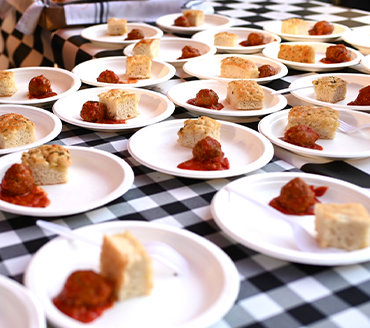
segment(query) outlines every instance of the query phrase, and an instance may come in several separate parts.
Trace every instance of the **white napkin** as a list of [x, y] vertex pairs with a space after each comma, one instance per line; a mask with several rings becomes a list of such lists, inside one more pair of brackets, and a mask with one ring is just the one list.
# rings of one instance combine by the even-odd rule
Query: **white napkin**
[[43, 1], [39, 0], [39, 1], [34, 2], [28, 7], [19, 20], [15, 27], [17, 30], [24, 34], [32, 34], [34, 31], [38, 23], [39, 19], [40, 16], [44, 7], [44, 5]]

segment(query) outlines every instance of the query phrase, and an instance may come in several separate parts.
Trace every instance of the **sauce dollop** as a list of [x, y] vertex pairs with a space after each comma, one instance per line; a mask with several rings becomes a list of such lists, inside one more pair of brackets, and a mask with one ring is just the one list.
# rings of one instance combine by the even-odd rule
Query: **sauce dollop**
[[320, 137], [320, 135], [310, 127], [303, 125], [297, 125], [291, 127], [285, 132], [284, 137], [280, 140], [299, 146], [312, 149], [319, 150], [323, 150], [323, 147], [315, 143]]
[[262, 78], [272, 76], [277, 74], [277, 69], [271, 65], [267, 64], [263, 65], [260, 65], [262, 66], [258, 67], [259, 74], [259, 78]]
[[201, 54], [200, 52], [197, 48], [187, 45], [186, 46], [182, 48], [182, 55], [177, 59], [184, 59], [197, 57], [202, 55]]
[[140, 29], [133, 29], [127, 34], [127, 38], [126, 36], [125, 40], [134, 40], [143, 39], [145, 37], [143, 31]]
[[29, 88], [29, 99], [41, 99], [55, 96], [58, 93], [53, 92], [51, 87], [51, 83], [50, 80], [43, 75], [41, 75], [32, 78], [29, 83], [28, 90]]
[[177, 167], [181, 169], [204, 171], [226, 170], [230, 168], [230, 165], [228, 159], [224, 157], [224, 154], [221, 149], [221, 144], [216, 140], [208, 136], [207, 137], [197, 142], [193, 149], [193, 158], [178, 165]]
[[118, 75], [113, 71], [107, 69], [107, 70], [104, 71], [100, 73], [97, 79], [98, 82], [106, 83], [123, 84], [132, 84], [137, 83], [137, 80], [132, 78], [131, 78], [126, 81], [121, 81]]
[[216, 92], [211, 89], [202, 89], [196, 94], [196, 98], [192, 98], [187, 101], [187, 103], [192, 105], [209, 109], [220, 110], [225, 106], [218, 102], [219, 98]]
[[348, 105], [361, 106], [366, 106], [370, 105], [370, 85], [360, 89], [360, 90], [358, 95], [356, 99], [348, 104]]
[[61, 311], [67, 315], [79, 321], [86, 323], [91, 322], [102, 314], [104, 310], [112, 306], [114, 302], [113, 289], [113, 284], [105, 278], [91, 270], [80, 270], [72, 273], [68, 278], [61, 292], [53, 300], [54, 305]]

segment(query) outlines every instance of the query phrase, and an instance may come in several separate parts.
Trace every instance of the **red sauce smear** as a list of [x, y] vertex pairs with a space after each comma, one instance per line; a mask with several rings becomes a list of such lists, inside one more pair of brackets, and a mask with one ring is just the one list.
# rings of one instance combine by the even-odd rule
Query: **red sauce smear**
[[370, 105], [370, 86], [363, 87], [365, 88], [360, 89], [359, 93], [356, 99], [348, 104], [349, 105], [362, 106], [366, 106]]
[[323, 147], [315, 143], [320, 137], [320, 135], [310, 127], [303, 125], [298, 125], [290, 127], [285, 133], [283, 138], [282, 136], [280, 139], [291, 144], [302, 147], [312, 149], [319, 150], [323, 150]]
[[208, 106], [200, 106], [196, 104], [196, 98], [192, 98], [188, 100], [187, 99], [187, 103], [192, 105], [209, 109], [216, 110], [220, 110], [224, 108], [224, 105], [222, 103], [212, 104]]
[[208, 171], [225, 170], [230, 168], [230, 165], [228, 159], [224, 157], [224, 153], [222, 152], [220, 143], [216, 140], [210, 137], [206, 137], [198, 142], [193, 149], [193, 158], [178, 165], [177, 167], [181, 169], [193, 170], [204, 171]]
[[103, 311], [112, 306], [114, 302], [113, 289], [113, 284], [97, 273], [91, 270], [82, 271], [74, 271], [68, 278], [61, 292], [53, 300], [54, 305], [61, 311], [67, 315], [79, 321], [86, 323], [90, 322], [102, 315]]
[[35, 186], [34, 187], [29, 193], [22, 195], [12, 195], [8, 194], [2, 190], [0, 190], [0, 199], [9, 203], [10, 203], [23, 206], [34, 207], [38, 207], [42, 208], [46, 207], [50, 205], [50, 201], [47, 196], [47, 194], [41, 187]]

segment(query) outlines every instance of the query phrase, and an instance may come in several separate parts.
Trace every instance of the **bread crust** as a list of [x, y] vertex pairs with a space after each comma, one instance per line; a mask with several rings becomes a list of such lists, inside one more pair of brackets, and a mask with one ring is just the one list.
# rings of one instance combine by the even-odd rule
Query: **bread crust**
[[240, 79], [258, 78], [259, 74], [258, 68], [256, 64], [252, 61], [247, 59], [235, 56], [231, 56], [233, 57], [228, 57], [224, 58], [221, 62], [221, 77], [227, 78]]
[[122, 35], [126, 33], [127, 33], [127, 19], [121, 19], [114, 17], [112, 17], [107, 20], [108, 26], [108, 34], [111, 35]]
[[149, 57], [145, 55], [139, 54], [134, 54], [136, 55], [127, 57], [126, 68], [126, 74], [128, 78], [143, 79], [149, 78], [151, 77], [151, 73], [152, 59]]
[[332, 103], [336, 103], [340, 101], [345, 99], [347, 91], [347, 86], [348, 82], [336, 76], [325, 76], [311, 82], [313, 83], [316, 96], [316, 99], [320, 101]]
[[302, 45], [298, 44], [294, 45], [285, 44], [281, 44], [280, 47], [278, 54], [278, 58], [286, 60], [295, 62], [308, 63], [315, 63], [316, 50], [315, 49], [312, 45]]
[[18, 89], [15, 77], [13, 72], [11, 71], [1, 70], [0, 73], [0, 97], [9, 97], [16, 93]]
[[264, 93], [262, 88], [256, 81], [246, 80], [236, 80], [228, 83], [226, 100], [236, 109], [241, 110], [256, 110], [264, 108]]
[[156, 38], [152, 39], [144, 39], [136, 43], [133, 49], [133, 53], [137, 55], [138, 54], [145, 55], [153, 59], [153, 58], [157, 58], [159, 54], [160, 44], [160, 39]]
[[188, 19], [190, 26], [199, 26], [204, 24], [205, 16], [204, 12], [202, 10], [188, 9], [187, 10], [183, 10], [183, 15]]
[[232, 47], [236, 47], [237, 45], [238, 35], [234, 33], [226, 32], [220, 32], [214, 35], [214, 44], [215, 46]]
[[21, 146], [26, 145], [32, 143], [36, 141], [35, 130], [35, 124], [30, 120], [24, 116], [20, 114], [16, 113], [8, 113], [0, 116], [0, 149], [12, 148]]
[[292, 18], [290, 19], [284, 20], [282, 23], [281, 29], [281, 33], [287, 34], [298, 35], [309, 35], [308, 30], [309, 32], [308, 22], [302, 19], [296, 18]]

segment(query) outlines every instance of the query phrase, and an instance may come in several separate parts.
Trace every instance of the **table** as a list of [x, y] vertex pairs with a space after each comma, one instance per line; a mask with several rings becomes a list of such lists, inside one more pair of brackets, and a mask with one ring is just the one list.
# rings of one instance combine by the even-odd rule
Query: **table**
[[[105, 150], [122, 158], [130, 164], [135, 174], [134, 184], [126, 194], [103, 207], [82, 214], [48, 219], [72, 228], [113, 220], [137, 220], [162, 223], [186, 229], [211, 241], [223, 249], [234, 262], [239, 271], [241, 287], [235, 304], [228, 314], [212, 328], [261, 327], [286, 328], [303, 327], [370, 327], [370, 262], [350, 266], [328, 267], [289, 263], [260, 254], [237, 243], [222, 233], [213, 220], [209, 207], [213, 195], [223, 186], [236, 178], [203, 181], [176, 177], [156, 172], [141, 165], [132, 158], [127, 150], [127, 141], [133, 133], [97, 133], [64, 123], [62, 133], [52, 142], [64, 145], [77, 145]], [[317, 20], [328, 19], [350, 26], [361, 26], [370, 23], [370, 14], [362, 11], [350, 10], [315, 1], [293, 2], [256, 1], [251, 2], [235, 1], [218, 1], [213, 3], [217, 12], [235, 17], [237, 25], [248, 27], [261, 27], [265, 21], [287, 18], [296, 15]], [[9, 214], [2, 212], [0, 216], [0, 273], [20, 281], [33, 254], [54, 236], [39, 229], [35, 224], [36, 218]], [[80, 37], [78, 28], [55, 31], [52, 39], [55, 61], [58, 65], [69, 69], [79, 62], [95, 57], [121, 54], [122, 50], [105, 51], [96, 47]], [[263, 174], [267, 172], [299, 172], [305, 160], [299, 157], [292, 159], [284, 158], [284, 152], [276, 150], [275, 155], [269, 164], [250, 174]], [[301, 76], [302, 72], [291, 70], [287, 77], [266, 85], [276, 89], [286, 88], [291, 80]], [[192, 117], [185, 109], [178, 107], [171, 119]], [[370, 174], [370, 162], [366, 159], [358, 166]], [[174, 79], [192, 80], [179, 69]], [[256, 130], [257, 122], [244, 124]], [[289, 106], [294, 105], [295, 98], [288, 97]], [[344, 72], [359, 72], [352, 68]]]

